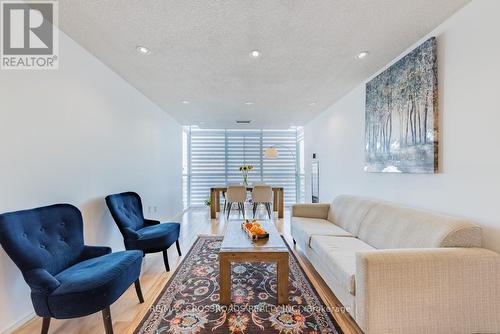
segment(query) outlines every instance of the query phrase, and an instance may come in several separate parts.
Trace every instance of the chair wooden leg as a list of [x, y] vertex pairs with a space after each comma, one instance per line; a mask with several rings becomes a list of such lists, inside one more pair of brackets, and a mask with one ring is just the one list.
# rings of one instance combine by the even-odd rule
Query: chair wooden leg
[[176, 240], [176, 245], [177, 251], [179, 256], [182, 256], [180, 245], [179, 240]]
[[138, 279], [134, 282], [136, 293], [137, 295], [140, 303], [144, 303], [144, 300], [140, 283], [140, 280]]
[[253, 218], [255, 218], [256, 211], [258, 203], [257, 205], [257, 203], [253, 203]]
[[41, 334], [48, 334], [48, 332], [50, 324], [51, 318], [49, 317], [45, 317], [44, 316], [41, 330]]
[[245, 202], [241, 203], [241, 209], [243, 217], [244, 220], [245, 218], [245, 203], [243, 203]]
[[105, 334], [113, 334], [112, 318], [111, 317], [110, 308], [109, 306], [102, 310], [103, 322], [104, 322]]
[[293, 244], [295, 245], [296, 244], [296, 240], [294, 238], [293, 240]]
[[168, 259], [167, 249], [163, 251], [163, 256], [165, 267], [167, 272], [171, 271], [170, 270]]

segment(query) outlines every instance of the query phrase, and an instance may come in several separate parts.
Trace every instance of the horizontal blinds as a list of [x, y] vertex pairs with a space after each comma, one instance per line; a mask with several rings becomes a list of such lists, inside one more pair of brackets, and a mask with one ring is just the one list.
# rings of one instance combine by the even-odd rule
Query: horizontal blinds
[[226, 183], [226, 164], [225, 151], [226, 143], [224, 130], [210, 130], [196, 129], [192, 128], [190, 136], [190, 155], [189, 159], [190, 189], [190, 205], [202, 205], [209, 195], [209, 188], [212, 186]]
[[[297, 146], [297, 133], [296, 129], [286, 130], [233, 130], [201, 129], [192, 126], [190, 132], [189, 147], [189, 201], [191, 205], [202, 205], [209, 195], [210, 186], [242, 182], [242, 176], [239, 167], [244, 164], [254, 165], [254, 169], [249, 173], [249, 182], [264, 182], [272, 185], [284, 187], [285, 204], [289, 205], [296, 202], [296, 168]], [[270, 146], [275, 146], [279, 153], [278, 158], [267, 160], [264, 156], [264, 150]]]
[[270, 159], [263, 158], [263, 182], [274, 185], [284, 186], [285, 203], [290, 205], [296, 202], [296, 155], [297, 142], [296, 131], [285, 130], [281, 131], [273, 131], [263, 130], [262, 133], [263, 147], [264, 149], [270, 146], [274, 146], [278, 150], [279, 154], [278, 158]]
[[262, 153], [260, 135], [260, 131], [252, 130], [244, 130], [240, 131], [230, 130], [226, 130], [227, 146], [227, 169], [228, 183], [238, 183], [242, 182], [242, 175], [238, 168], [244, 164], [251, 165], [255, 168], [251, 171], [250, 170], [248, 179], [250, 183], [261, 181], [261, 173], [262, 169], [261, 164], [261, 157]]

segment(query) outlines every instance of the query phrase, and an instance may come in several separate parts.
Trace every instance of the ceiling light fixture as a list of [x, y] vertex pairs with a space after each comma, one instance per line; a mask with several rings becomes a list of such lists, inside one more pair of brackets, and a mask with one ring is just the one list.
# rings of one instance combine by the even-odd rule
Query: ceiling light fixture
[[316, 106], [316, 102], [312, 102], [308, 104], [310, 105], [308, 106]]
[[185, 104], [187, 104], [185, 105], [190, 104], [190, 102], [186, 100], [184, 100], [180, 103]]
[[254, 103], [249, 101], [244, 103], [246, 104], [244, 105], [253, 105]]
[[357, 56], [358, 59], [362, 59], [368, 56], [369, 55], [369, 51], [364, 51], [360, 52]]
[[147, 55], [151, 54], [151, 50], [146, 47], [142, 46], [137, 46], [136, 49], [138, 53], [143, 55]]
[[253, 58], [257, 58], [261, 56], [261, 52], [257, 50], [253, 50], [253, 52], [252, 50], [250, 54]]

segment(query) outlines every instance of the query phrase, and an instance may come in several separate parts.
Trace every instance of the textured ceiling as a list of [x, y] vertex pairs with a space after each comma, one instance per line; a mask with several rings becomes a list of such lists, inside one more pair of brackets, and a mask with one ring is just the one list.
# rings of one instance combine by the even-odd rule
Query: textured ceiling
[[[291, 125], [302, 125], [327, 108], [351, 89], [390, 61], [464, 5], [469, 0], [287, 0], [235, 0], [231, 1], [213, 0], [97, 0], [89, 1], [59, 0], [60, 26], [62, 30], [128, 81], [182, 124], [201, 124], [205, 127], [285, 128]], [[147, 56], [136, 53], [137, 45], [147, 46], [153, 52]], [[370, 55], [361, 61], [355, 57], [362, 50], [370, 50]], [[262, 52], [261, 58], [253, 59], [249, 54], [255, 48]], [[235, 125], [237, 120], [252, 120], [251, 125]], [[182, 104], [182, 100], [188, 100], [191, 104]], [[249, 100], [255, 104], [246, 105]]]

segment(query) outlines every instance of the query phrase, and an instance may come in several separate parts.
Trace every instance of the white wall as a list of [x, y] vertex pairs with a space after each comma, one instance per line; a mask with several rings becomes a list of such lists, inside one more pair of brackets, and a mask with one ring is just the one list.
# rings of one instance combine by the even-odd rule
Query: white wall
[[[146, 212], [148, 206], [158, 206], [158, 212], [145, 215], [150, 217], [165, 218], [173, 217], [182, 210], [181, 194], [182, 142], [181, 126], [111, 70], [61, 32], [60, 37], [60, 65], [57, 71], [0, 71], [0, 212], [16, 210], [63, 202], [75, 204], [83, 211], [86, 244], [99, 245], [109, 245], [115, 250], [123, 250], [123, 241], [105, 206], [104, 195], [133, 189], [142, 195]], [[17, 268], [1, 248], [0, 258], [0, 333], [33, 312], [28, 288]]]
[[364, 172], [364, 120], [365, 88], [364, 83], [305, 126], [306, 164], [309, 173], [312, 153], [317, 153], [320, 164], [320, 200], [327, 203], [339, 194], [353, 194], [379, 198], [417, 207], [470, 218], [484, 227], [484, 246], [500, 252], [500, 106], [498, 99], [500, 92], [500, 21], [498, 15], [500, 11], [500, 0], [474, 0], [414, 46], [431, 36], [437, 36], [438, 54], [439, 107], [441, 114], [441, 173], [434, 175], [400, 174], [372, 174]]

